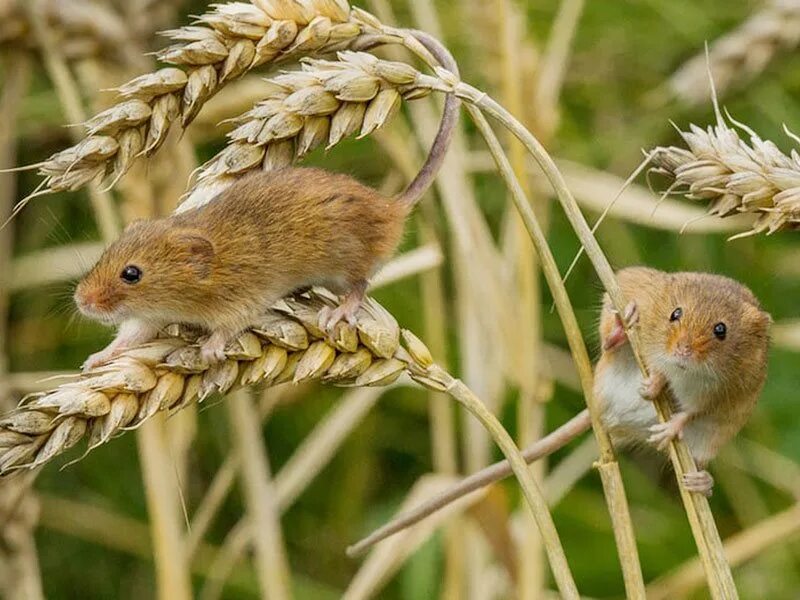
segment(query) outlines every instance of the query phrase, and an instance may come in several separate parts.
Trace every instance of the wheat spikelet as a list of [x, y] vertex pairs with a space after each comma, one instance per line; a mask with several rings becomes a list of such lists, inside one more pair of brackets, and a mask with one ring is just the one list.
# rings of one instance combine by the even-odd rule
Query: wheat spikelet
[[[795, 229], [800, 227], [800, 155], [794, 148], [788, 157], [771, 141], [762, 139], [749, 128], [728, 118], [738, 129], [749, 135], [749, 142], [740, 138], [738, 131], [729, 126], [718, 111], [717, 124], [704, 129], [690, 123], [689, 131], [679, 131], [688, 148], [670, 147], [657, 147], [652, 152], [653, 171], [675, 180], [669, 191], [679, 191], [691, 199], [709, 202], [708, 213], [722, 217], [739, 213], [752, 213], [758, 215], [751, 231], [734, 237], [765, 232], [769, 234], [782, 229]], [[787, 133], [795, 142], [800, 140], [786, 129]]]
[[172, 124], [177, 120], [185, 128], [208, 99], [229, 81], [258, 66], [291, 58], [328, 52], [347, 46], [365, 31], [372, 31], [378, 23], [367, 13], [349, 7], [344, 0], [253, 0], [252, 4], [241, 2], [215, 5], [213, 10], [197, 18], [196, 24], [164, 33], [176, 43], [157, 53], [161, 61], [174, 65], [136, 78], [118, 88], [119, 102], [86, 122], [87, 137], [80, 143], [54, 155], [39, 165], [41, 174], [45, 177], [40, 194], [63, 190], [73, 191], [98, 178], [108, 175], [114, 182], [124, 174], [138, 156], [154, 154], [164, 141]]
[[330, 148], [346, 137], [355, 134], [360, 138], [368, 135], [388, 121], [399, 107], [402, 99], [417, 99], [425, 96], [435, 89], [445, 89], [438, 79], [422, 74], [408, 64], [383, 60], [364, 52], [343, 51], [338, 53], [338, 61], [302, 59], [302, 71], [288, 72], [268, 80], [264, 98], [251, 110], [232, 120], [237, 127], [228, 134], [230, 144], [201, 168], [195, 187], [178, 210], [186, 210], [204, 203], [247, 171], [260, 168], [267, 170], [286, 166], [321, 145]]
[[335, 301], [329, 293], [320, 290], [282, 300], [257, 324], [226, 347], [227, 360], [209, 367], [200, 357], [197, 333], [172, 327], [168, 336], [129, 350], [113, 362], [93, 370], [48, 392], [27, 398], [14, 410], [0, 418], [0, 474], [21, 468], [40, 466], [87, 437], [89, 451], [126, 430], [136, 428], [160, 410], [176, 411], [192, 403], [201, 402], [215, 392], [224, 394], [235, 387], [256, 384], [275, 385], [291, 381], [297, 383], [317, 379], [337, 385], [375, 386], [389, 384], [405, 372], [422, 384], [441, 390], [446, 386], [427, 349], [413, 334], [400, 328], [392, 316], [372, 299], [366, 300], [358, 315], [356, 327], [343, 323], [338, 325], [331, 339], [316, 324], [320, 308]]
[[742, 85], [762, 72], [778, 53], [794, 50], [800, 43], [800, 2], [796, 0], [776, 0], [759, 11], [737, 28], [717, 40], [709, 47], [708, 62], [705, 53], [698, 54], [681, 66], [667, 81], [666, 86], [674, 96], [690, 104], [699, 104], [709, 99], [707, 82], [709, 66], [719, 94], [723, 94], [730, 88]]

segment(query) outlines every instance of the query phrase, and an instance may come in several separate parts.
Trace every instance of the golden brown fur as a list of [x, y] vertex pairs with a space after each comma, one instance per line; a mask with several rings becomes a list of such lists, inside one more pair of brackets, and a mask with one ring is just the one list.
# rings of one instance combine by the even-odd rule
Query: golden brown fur
[[[379, 266], [392, 255], [400, 239], [409, 205], [383, 196], [346, 175], [308, 168], [290, 168], [245, 176], [206, 205], [165, 219], [135, 222], [112, 244], [78, 287], [75, 298], [95, 306], [84, 311], [102, 319], [117, 322], [133, 317], [162, 324], [177, 321], [196, 323], [214, 330], [239, 331], [274, 301], [298, 288], [318, 284], [343, 292], [368, 279]], [[120, 279], [121, 270], [130, 263], [139, 267], [143, 273], [141, 281], [131, 286]]]
[[[663, 375], [675, 402], [674, 410], [690, 414], [684, 432], [684, 439], [696, 460], [703, 465], [716, 455], [720, 447], [742, 428], [754, 408], [766, 377], [769, 317], [751, 291], [732, 279], [717, 275], [690, 272], [668, 273], [642, 267], [633, 267], [619, 271], [618, 278], [625, 299], [636, 301], [639, 315], [637, 329], [642, 345], [643, 357], [649, 372]], [[626, 345], [603, 353], [596, 369], [596, 390], [611, 426], [623, 441], [641, 441], [647, 437], [647, 424], [652, 416], [645, 399], [631, 399], [631, 390], [637, 390], [638, 382], [627, 387], [626, 378], [641, 378]], [[600, 321], [600, 335], [605, 340], [614, 329], [616, 318], [606, 297]], [[723, 340], [714, 335], [714, 326], [724, 322], [726, 332]], [[683, 312], [679, 319], [669, 319], [677, 307]]]

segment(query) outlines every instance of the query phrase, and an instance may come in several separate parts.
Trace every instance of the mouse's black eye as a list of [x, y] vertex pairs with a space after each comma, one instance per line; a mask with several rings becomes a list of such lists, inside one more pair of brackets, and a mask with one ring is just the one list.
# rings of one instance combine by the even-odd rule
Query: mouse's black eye
[[671, 313], [670, 318], [670, 322], [678, 320], [682, 317], [683, 312], [681, 307], [677, 308]]
[[126, 283], [130, 284], [134, 284], [140, 281], [142, 276], [142, 272], [140, 268], [134, 265], [126, 265], [120, 274], [120, 278]]
[[725, 323], [720, 322], [714, 325], [713, 332], [716, 338], [720, 340], [724, 340], [726, 336], [727, 330]]

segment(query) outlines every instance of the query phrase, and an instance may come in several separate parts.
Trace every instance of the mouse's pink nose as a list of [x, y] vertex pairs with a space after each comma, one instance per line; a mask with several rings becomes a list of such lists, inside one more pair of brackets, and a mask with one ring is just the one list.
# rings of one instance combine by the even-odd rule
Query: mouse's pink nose
[[87, 310], [94, 311], [103, 309], [106, 300], [101, 293], [95, 290], [88, 290], [79, 287], [76, 291], [74, 298], [77, 305], [80, 310]]
[[679, 340], [676, 344], [674, 349], [674, 353], [677, 357], [684, 358], [690, 358], [693, 354], [693, 350], [691, 344], [686, 340]]

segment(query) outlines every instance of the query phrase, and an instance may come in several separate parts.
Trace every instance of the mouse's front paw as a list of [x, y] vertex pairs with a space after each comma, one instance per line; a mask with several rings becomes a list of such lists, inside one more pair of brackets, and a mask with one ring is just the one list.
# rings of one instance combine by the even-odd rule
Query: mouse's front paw
[[680, 412], [674, 413], [666, 423], [658, 423], [647, 428], [651, 435], [647, 438], [648, 443], [655, 445], [659, 450], [666, 450], [670, 442], [675, 439], [682, 439], [684, 429], [690, 418], [687, 412]]
[[107, 348], [92, 354], [85, 360], [81, 367], [82, 371], [86, 372], [108, 362], [119, 354], [119, 350], [111, 348]]
[[644, 399], [652, 401], [659, 395], [666, 385], [666, 378], [661, 372], [653, 372], [645, 379], [643, 381], [639, 388], [639, 393]]
[[683, 479], [683, 485], [686, 490], [691, 492], [700, 493], [707, 497], [711, 497], [713, 493], [714, 480], [710, 473], [706, 470], [702, 470], [684, 474]]
[[630, 301], [626, 306], [621, 317], [618, 312], [614, 311], [614, 317], [615, 321], [611, 332], [607, 335], [603, 341], [603, 351], [611, 351], [623, 345], [627, 342], [627, 331], [637, 324], [639, 319], [639, 313], [637, 305], [635, 301]]

